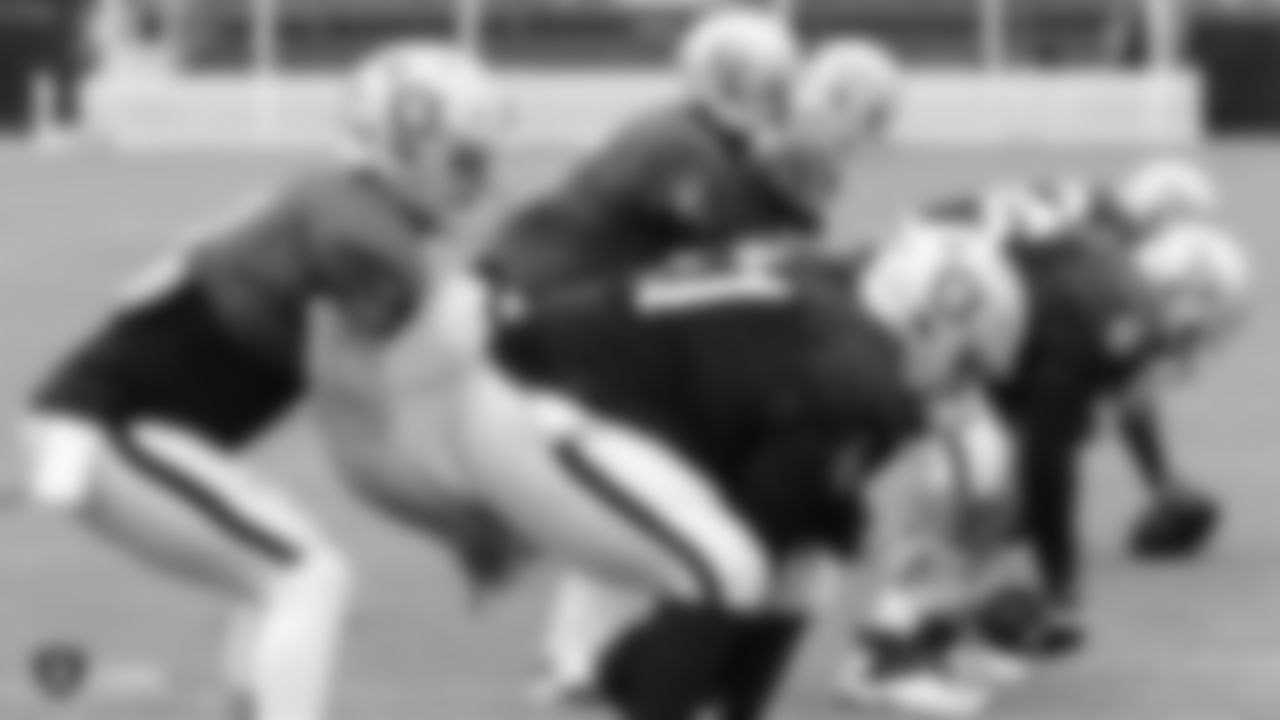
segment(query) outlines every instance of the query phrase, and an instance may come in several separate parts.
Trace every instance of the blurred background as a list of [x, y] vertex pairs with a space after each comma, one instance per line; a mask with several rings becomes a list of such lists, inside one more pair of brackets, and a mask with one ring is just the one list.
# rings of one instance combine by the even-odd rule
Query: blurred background
[[[326, 137], [343, 65], [380, 42], [409, 35], [457, 38], [497, 59], [510, 78], [531, 141], [512, 153], [500, 204], [537, 189], [580, 156], [581, 144], [668, 90], [663, 60], [690, 16], [716, 4], [705, 0], [0, 0], [0, 326], [5, 332], [0, 408], [18, 408], [49, 364], [116, 295], [115, 284], [200, 219], [312, 160], [315, 141]], [[842, 217], [861, 233], [922, 202], [1014, 177], [1109, 176], [1155, 146], [1189, 150], [1220, 178], [1231, 222], [1250, 245], [1263, 280], [1280, 264], [1280, 207], [1275, 200], [1280, 148], [1268, 138], [1280, 128], [1280, 0], [789, 0], [785, 6], [812, 40], [845, 33], [875, 35], [904, 56], [909, 72], [893, 134], [906, 149], [858, 172]], [[1210, 562], [1181, 571], [1137, 571], [1116, 548], [1138, 499], [1114, 453], [1102, 453], [1090, 491], [1090, 538], [1097, 576], [1097, 643], [1082, 661], [1049, 673], [998, 711], [992, 720], [1276, 720], [1280, 590], [1276, 428], [1280, 426], [1275, 360], [1280, 354], [1280, 296], [1276, 283], [1259, 282], [1256, 320], [1238, 348], [1177, 403], [1180, 449], [1231, 502], [1230, 530]], [[208, 709], [219, 608], [170, 587], [61, 525], [37, 520], [0, 524], [1, 605], [0, 716], [28, 720], [170, 720]], [[419, 540], [373, 522], [330, 478], [306, 427], [269, 443], [255, 458], [314, 508], [355, 556], [366, 584], [336, 715], [348, 718], [445, 717], [496, 720], [531, 716], [520, 688], [532, 673], [541, 584], [478, 620], [447, 563]], [[65, 637], [110, 656], [150, 658], [168, 670], [177, 688], [158, 700], [109, 707], [43, 706], [5, 689], [26, 680], [26, 648]], [[805, 720], [836, 718], [826, 692], [834, 649], [847, 632], [832, 624], [802, 664], [789, 712]], [[54, 157], [27, 150], [28, 141], [40, 149], [109, 148]], [[0, 467], [17, 473], [14, 447], [0, 445]], [[1241, 135], [1262, 136], [1262, 142], [1217, 142]]]
[[[122, 92], [136, 98], [142, 88], [171, 97], [203, 78], [259, 80], [255, 103], [273, 105], [266, 114], [279, 114], [289, 79], [329, 74], [378, 43], [406, 35], [460, 38], [511, 68], [572, 73], [657, 69], [689, 16], [713, 5], [745, 0], [0, 0], [0, 121], [10, 132], [87, 122], [84, 116], [119, 116]], [[890, 43], [919, 72], [967, 73], [971, 84], [999, 76], [1135, 78], [1182, 73], [1192, 80], [1194, 99], [1175, 112], [1187, 113], [1196, 133], [1264, 132], [1280, 126], [1280, 0], [772, 0], [781, 4], [812, 39], [847, 33], [872, 34]], [[94, 83], [111, 85], [105, 101], [92, 100]], [[159, 91], [160, 78], [182, 78], [181, 86]], [[263, 96], [262, 83], [278, 83]]]

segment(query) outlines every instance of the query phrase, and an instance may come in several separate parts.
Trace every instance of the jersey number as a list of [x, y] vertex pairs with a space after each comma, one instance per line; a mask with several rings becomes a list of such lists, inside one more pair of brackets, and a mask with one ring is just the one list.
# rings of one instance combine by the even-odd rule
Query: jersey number
[[701, 275], [674, 275], [648, 279], [639, 285], [636, 295], [636, 303], [639, 310], [647, 314], [669, 314], [709, 309], [713, 307], [745, 303], [777, 303], [789, 297], [790, 293], [784, 282], [775, 276], [759, 272], [729, 273]]

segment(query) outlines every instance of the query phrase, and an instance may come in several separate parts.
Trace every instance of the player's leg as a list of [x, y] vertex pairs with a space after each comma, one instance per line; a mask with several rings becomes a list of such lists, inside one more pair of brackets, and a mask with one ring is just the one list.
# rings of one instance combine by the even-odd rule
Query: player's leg
[[351, 591], [351, 581], [346, 561], [292, 503], [264, 485], [216, 449], [187, 432], [160, 424], [144, 423], [109, 429], [74, 418], [43, 416], [32, 419], [27, 432], [33, 496], [46, 506], [71, 512], [96, 533], [128, 553], [177, 578], [197, 583], [234, 601], [238, 623], [231, 640], [231, 683], [243, 717], [255, 720], [311, 720], [323, 717], [330, 681]]
[[[884, 484], [888, 494], [882, 503], [890, 520], [875, 545], [879, 568], [877, 587], [854, 647], [841, 669], [837, 687], [841, 696], [853, 702], [891, 705], [929, 716], [966, 717], [982, 711], [988, 699], [981, 683], [974, 684], [955, 668], [956, 653], [964, 637], [970, 603], [1000, 538], [1009, 499], [1003, 473], [966, 473], [958, 457], [993, 458], [1005, 454], [1004, 437], [978, 428], [966, 442], [967, 449], [940, 444], [933, 447], [919, 473]], [[979, 477], [996, 478], [1001, 482], [973, 483]]]
[[1168, 446], [1166, 430], [1158, 407], [1145, 403], [1126, 408], [1121, 414], [1119, 428], [1120, 438], [1150, 496], [1148, 505], [1135, 521], [1130, 542], [1132, 551], [1139, 557], [1154, 559], [1179, 559], [1195, 555], [1211, 542], [1220, 523], [1221, 510], [1215, 498], [1189, 480], [1176, 466]]
[[739, 617], [735, 627], [730, 656], [725, 666], [716, 700], [717, 716], [721, 720], [759, 720], [770, 716], [774, 703], [807, 630], [813, 621], [826, 613], [837, 595], [845, 560], [822, 550], [792, 552], [780, 561], [767, 606], [759, 613]]
[[559, 398], [531, 395], [495, 377], [473, 390], [463, 421], [464, 444], [477, 487], [523, 534], [552, 555], [665, 600], [659, 611], [621, 640], [609, 656], [606, 684], [617, 708], [630, 720], [677, 720], [689, 716], [708, 698], [728, 647], [731, 612], [753, 612], [764, 599], [769, 572], [765, 554], [752, 533], [712, 486], [712, 482], [652, 437], [592, 415]]
[[544, 641], [544, 650], [547, 673], [535, 687], [535, 698], [544, 702], [579, 702], [593, 700], [599, 691], [600, 671], [610, 650], [626, 632], [640, 622], [645, 613], [653, 609], [653, 597], [630, 588], [622, 587], [582, 572], [569, 572], [561, 579], [552, 597], [552, 606]]
[[736, 609], [755, 608], [765, 595], [768, 567], [761, 545], [707, 478], [654, 438], [588, 413], [566, 399], [525, 391], [495, 373], [473, 377], [459, 416], [458, 443], [472, 488], [543, 551], [574, 566], [591, 569], [601, 576], [674, 600], [695, 603], [712, 602]]

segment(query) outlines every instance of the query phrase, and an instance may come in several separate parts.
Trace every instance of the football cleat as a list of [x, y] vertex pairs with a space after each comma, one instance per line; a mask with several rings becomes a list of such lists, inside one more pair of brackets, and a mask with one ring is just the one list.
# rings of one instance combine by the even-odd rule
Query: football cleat
[[984, 687], [996, 689], [1010, 688], [1024, 683], [1033, 672], [1033, 665], [1029, 658], [1003, 650], [982, 642], [969, 642], [961, 645], [954, 652], [948, 663], [949, 669], [959, 677]]
[[886, 711], [935, 720], [965, 720], [980, 716], [989, 708], [990, 696], [987, 690], [938, 668], [932, 667], [911, 668], [887, 673], [876, 672], [871, 662], [866, 657], [852, 656], [845, 661], [837, 676], [834, 689], [837, 701], [854, 707]]
[[1221, 521], [1221, 507], [1214, 498], [1197, 490], [1181, 490], [1173, 495], [1154, 504], [1141, 515], [1134, 527], [1130, 542], [1131, 550], [1135, 556], [1148, 560], [1176, 560], [1191, 557], [1204, 550], [1216, 533]]
[[587, 710], [599, 707], [606, 703], [605, 694], [595, 681], [585, 678], [572, 678], [555, 673], [550, 673], [537, 679], [530, 687], [528, 691], [529, 700], [536, 705], [543, 707], [549, 707]]

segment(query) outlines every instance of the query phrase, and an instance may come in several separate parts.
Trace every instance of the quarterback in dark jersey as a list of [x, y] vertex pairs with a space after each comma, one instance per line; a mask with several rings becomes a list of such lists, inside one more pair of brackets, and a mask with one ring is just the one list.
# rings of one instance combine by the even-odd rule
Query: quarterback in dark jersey
[[[815, 52], [795, 78], [788, 78], [794, 50], [765, 52], [766, 61], [756, 60], [755, 46], [783, 48], [795, 40], [778, 41], [777, 19], [764, 20], [773, 31], [742, 28], [722, 35], [718, 31], [738, 24], [733, 10], [726, 26], [714, 15], [692, 32], [681, 57], [688, 98], [637, 120], [576, 169], [562, 185], [516, 214], [486, 262], [491, 275], [532, 302], [601, 284], [644, 268], [677, 264], [689, 256], [728, 255], [746, 242], [765, 249], [818, 240], [820, 222], [851, 161], [850, 152], [880, 143], [879, 124], [863, 122], [863, 115], [885, 116], [893, 101], [896, 70], [889, 54], [865, 41], [831, 43]], [[588, 690], [600, 647], [646, 603], [580, 577], [567, 580], [554, 613], [547, 644], [552, 672], [537, 692], [544, 700], [572, 697]], [[738, 64], [740, 73], [757, 78], [758, 94], [736, 96], [725, 88]], [[789, 80], [785, 124], [778, 121], [779, 110], [746, 112], [741, 107], [772, 108], [782, 80]], [[708, 63], [707, 58], [737, 57], [734, 65]], [[854, 100], [837, 106], [836, 96]]]
[[[792, 239], [809, 237], [817, 222], [819, 208], [773, 172], [768, 154], [785, 118], [799, 58], [798, 42], [783, 18], [762, 9], [736, 8], [711, 12], [694, 24], [680, 43], [674, 61], [678, 96], [629, 122], [572, 167], [566, 177], [507, 217], [481, 263], [488, 277], [518, 304], [537, 304], [559, 294], [574, 293], [658, 266], [678, 263], [686, 254], [713, 251], [728, 252], [733, 244], [770, 235]], [[546, 639], [547, 671], [534, 690], [541, 700], [573, 699], [589, 694], [595, 660], [610, 634], [603, 629], [623, 623], [617, 608], [635, 603], [611, 601], [625, 596], [589, 579], [570, 576], [560, 587]]]
[[[390, 436], [378, 366], [379, 349], [399, 334], [424, 300], [422, 247], [484, 186], [477, 161], [490, 150], [481, 128], [494, 111], [496, 89], [486, 70], [466, 56], [429, 45], [406, 44], [379, 51], [357, 70], [352, 85], [353, 159], [307, 175], [196, 239], [142, 278], [102, 324], [40, 385], [29, 412], [30, 494], [38, 504], [72, 512], [114, 544], [181, 578], [196, 581], [234, 599], [239, 622], [231, 635], [238, 664], [228, 670], [234, 717], [257, 720], [319, 720], [324, 717], [329, 680], [352, 589], [345, 557], [299, 506], [242, 464], [236, 456], [308, 396], [317, 397], [317, 416], [341, 471], [378, 498], [415, 483], [431, 486]], [[465, 549], [462, 520], [446, 506], [421, 508], [441, 515], [442, 535]]]
[[802, 236], [814, 226], [818, 210], [772, 175], [766, 156], [786, 117], [792, 76], [799, 58], [796, 42], [783, 21], [767, 12], [735, 10], [710, 15], [683, 40], [678, 60], [683, 96], [628, 123], [571, 170], [566, 178], [509, 216], [484, 262], [490, 276], [533, 300], [547, 293], [613, 280], [635, 270], [667, 263], [683, 253], [725, 246], [745, 238], [777, 234]]

